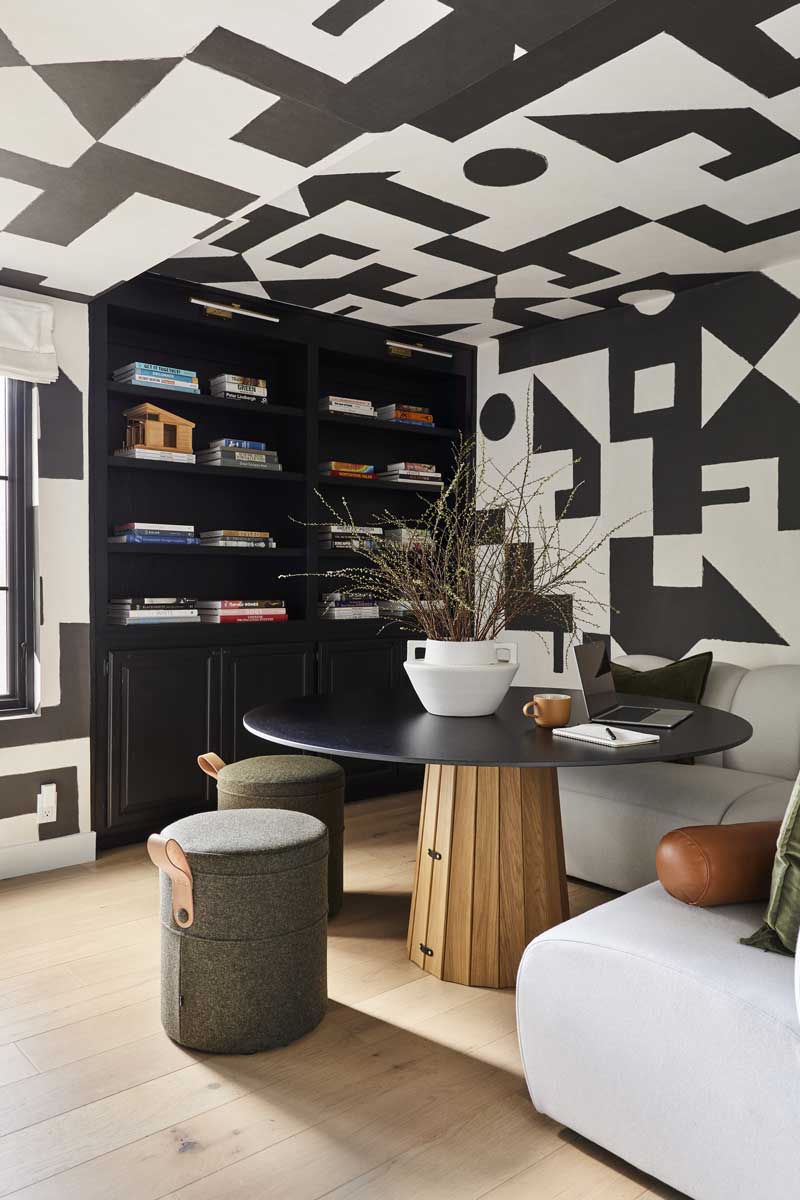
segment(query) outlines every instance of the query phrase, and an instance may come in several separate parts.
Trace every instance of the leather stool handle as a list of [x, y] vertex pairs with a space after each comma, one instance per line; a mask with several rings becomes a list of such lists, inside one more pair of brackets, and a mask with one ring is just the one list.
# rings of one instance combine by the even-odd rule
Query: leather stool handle
[[160, 834], [154, 834], [149, 837], [147, 844], [149, 856], [156, 867], [166, 873], [170, 878], [172, 887], [172, 905], [173, 917], [177, 925], [182, 928], [189, 928], [194, 922], [193, 878], [190, 866], [184, 850], [175, 839], [166, 839]]
[[215, 780], [218, 778], [219, 773], [226, 765], [220, 756], [213, 752], [207, 752], [197, 757], [197, 761], [202, 771]]

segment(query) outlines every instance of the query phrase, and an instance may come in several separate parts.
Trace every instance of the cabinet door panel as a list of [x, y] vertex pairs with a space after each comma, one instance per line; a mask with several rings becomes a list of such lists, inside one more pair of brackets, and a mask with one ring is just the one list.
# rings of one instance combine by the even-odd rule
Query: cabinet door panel
[[109, 653], [109, 755], [107, 789], [107, 825], [110, 831], [153, 832], [175, 817], [215, 807], [211, 781], [199, 771], [195, 758], [205, 750], [218, 748], [218, 656], [214, 650], [196, 648]]
[[280, 647], [248, 646], [222, 650], [222, 756], [227, 763], [258, 755], [290, 752], [279, 745], [255, 737], [244, 728], [241, 720], [247, 711], [260, 705], [307, 695], [314, 690], [314, 651], [311, 643]]
[[[322, 694], [346, 695], [348, 691], [358, 691], [374, 688], [391, 688], [397, 685], [397, 656], [394, 643], [387, 639], [330, 642], [321, 644], [319, 652], [319, 689]], [[391, 791], [397, 784], [397, 769], [394, 764], [351, 758], [342, 758], [335, 760], [341, 763], [348, 777], [348, 797]]]

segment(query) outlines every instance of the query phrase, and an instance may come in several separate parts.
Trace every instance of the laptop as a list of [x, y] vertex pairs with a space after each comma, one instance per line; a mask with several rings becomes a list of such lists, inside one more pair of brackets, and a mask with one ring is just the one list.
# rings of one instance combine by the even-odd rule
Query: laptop
[[691, 715], [691, 710], [684, 710], [629, 704], [622, 701], [615, 690], [609, 656], [604, 642], [597, 640], [573, 647], [588, 716], [591, 722], [672, 729]]

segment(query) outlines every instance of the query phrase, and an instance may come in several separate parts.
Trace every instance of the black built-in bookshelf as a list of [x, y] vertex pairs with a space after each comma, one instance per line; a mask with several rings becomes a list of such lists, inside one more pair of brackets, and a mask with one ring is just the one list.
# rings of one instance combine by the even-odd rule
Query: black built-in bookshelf
[[[319, 480], [318, 464], [331, 458], [383, 464], [404, 459], [433, 462], [447, 476], [454, 439], [475, 429], [475, 350], [468, 346], [149, 275], [109, 292], [91, 305], [91, 433], [94, 824], [101, 846], [140, 838], [178, 816], [215, 805], [214, 788], [194, 764], [197, 753], [212, 748], [228, 761], [281, 749], [256, 740], [243, 729], [240, 719], [247, 708], [292, 696], [374, 686], [408, 686], [402, 666], [407, 633], [382, 621], [326, 621], [316, 615], [319, 593], [336, 585], [304, 574], [358, 560], [340, 552], [320, 557], [311, 521], [327, 519], [318, 492], [335, 502], [343, 496], [355, 518], [364, 524], [383, 509], [411, 517], [429, 497], [427, 489], [381, 481]], [[195, 450], [222, 436], [261, 440], [278, 452], [282, 473], [113, 457], [124, 441], [125, 409], [146, 399], [193, 421]], [[290, 619], [285, 623], [119, 627], [106, 621], [109, 598], [138, 595], [285, 599]], [[108, 544], [113, 524], [132, 520], [192, 524], [198, 530], [218, 528], [269, 529], [279, 544], [276, 550]], [[430, 407], [437, 425], [419, 429], [370, 418], [318, 413], [319, 398], [328, 394], [347, 395], [383, 404], [401, 401]], [[197, 369], [201, 395], [110, 383], [112, 370], [135, 359]], [[349, 798], [394, 790], [412, 781], [393, 765], [346, 760]], [[222, 371], [267, 378], [269, 405], [211, 397], [209, 379]], [[276, 324], [244, 315], [221, 316], [191, 301], [195, 297], [280, 318]], [[443, 352], [439, 355], [391, 350], [386, 339]]]

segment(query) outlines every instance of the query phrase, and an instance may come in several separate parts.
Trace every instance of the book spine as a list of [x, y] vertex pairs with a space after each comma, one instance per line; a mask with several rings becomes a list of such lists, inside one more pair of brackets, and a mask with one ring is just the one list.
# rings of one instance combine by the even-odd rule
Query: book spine
[[170, 378], [146, 377], [136, 375], [128, 377], [120, 377], [114, 382], [143, 386], [151, 386], [176, 391], [185, 391], [195, 393], [199, 393], [199, 385], [190, 381], [178, 381]]
[[156, 535], [131, 533], [111, 537], [110, 541], [121, 543], [136, 544], [160, 544], [193, 545], [199, 544], [199, 539], [194, 537], [160, 534]]
[[258, 441], [251, 441], [243, 439], [224, 438], [215, 440], [209, 443], [210, 449], [239, 449], [255, 451], [267, 451], [266, 443]]
[[208, 623], [212, 623], [227, 624], [231, 623], [283, 622], [288, 620], [288, 613], [270, 615], [230, 614], [209, 616], [201, 615], [201, 621]]
[[159, 364], [136, 361], [119, 370], [128, 370], [132, 369], [138, 372], [152, 373], [167, 376], [172, 376], [180, 379], [185, 378], [197, 378], [196, 373], [193, 369], [177, 368]]
[[183, 533], [193, 536], [195, 531], [193, 526], [185, 525], [132, 522], [114, 525], [114, 532], [118, 534], [127, 532], [166, 533]]

